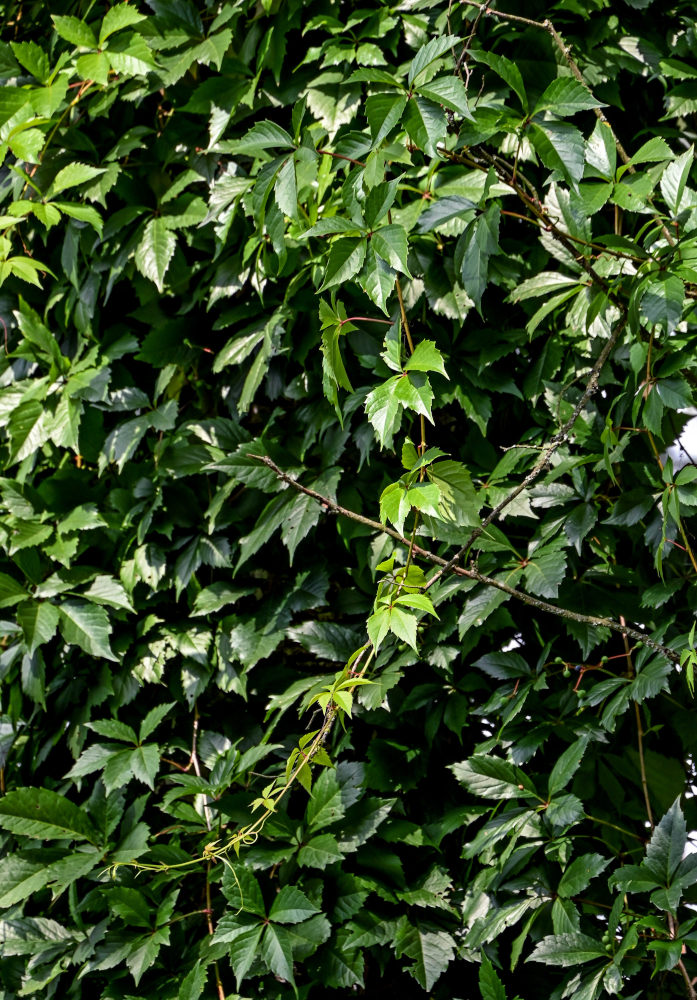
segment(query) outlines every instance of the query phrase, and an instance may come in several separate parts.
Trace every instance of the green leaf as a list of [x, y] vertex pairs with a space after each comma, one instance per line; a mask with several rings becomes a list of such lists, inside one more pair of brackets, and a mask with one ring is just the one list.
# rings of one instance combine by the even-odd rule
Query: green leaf
[[659, 884], [669, 885], [682, 860], [687, 840], [687, 828], [678, 797], [653, 831], [651, 838], [646, 850], [645, 868], [655, 877]]
[[62, 795], [44, 788], [25, 787], [9, 792], [0, 799], [0, 827], [17, 835], [38, 839], [58, 839], [87, 840], [93, 843], [98, 843], [97, 834], [83, 809], [77, 806]]
[[642, 145], [639, 149], [630, 159], [627, 164], [620, 168], [620, 172], [624, 172], [628, 166], [634, 166], [641, 163], [662, 161], [668, 159], [673, 159], [673, 154], [670, 148], [662, 137], [658, 136], [654, 136]]
[[341, 284], [357, 275], [363, 264], [366, 254], [367, 241], [361, 237], [345, 237], [337, 240], [332, 243], [326, 268], [324, 280], [318, 292], [321, 292], [334, 285]]
[[370, 392], [366, 398], [365, 407], [367, 416], [375, 431], [381, 446], [392, 447], [393, 438], [398, 429], [401, 422], [402, 406], [396, 394], [397, 385], [402, 376], [395, 376]]
[[60, 16], [52, 15], [51, 17], [56, 33], [62, 38], [74, 45], [84, 48], [97, 48], [97, 40], [92, 29], [84, 21], [72, 16]]
[[397, 381], [394, 387], [394, 396], [404, 408], [423, 415], [433, 424], [433, 418], [431, 408], [434, 396], [429, 379], [420, 372], [411, 372]]
[[527, 589], [532, 593], [545, 598], [557, 598], [559, 588], [565, 576], [567, 562], [565, 553], [552, 549], [539, 551], [535, 550], [530, 557], [524, 569], [524, 573]]
[[59, 616], [57, 609], [53, 605], [46, 602], [27, 601], [19, 605], [16, 612], [18, 624], [21, 626], [29, 654], [32, 654], [41, 645], [51, 640], [55, 634], [58, 626]]
[[507, 761], [490, 756], [476, 755], [466, 761], [451, 765], [450, 769], [458, 780], [474, 794], [487, 798], [502, 799], [524, 797], [535, 794], [532, 782], [519, 768]]
[[188, 974], [184, 977], [179, 988], [178, 996], [178, 1000], [198, 1000], [204, 991], [207, 977], [207, 967], [199, 961], [197, 961]]
[[587, 87], [572, 77], [559, 77], [551, 82], [538, 99], [534, 109], [532, 115], [548, 110], [561, 117], [570, 116], [580, 111], [589, 110], [605, 106], [595, 99]]
[[435, 61], [451, 51], [460, 40], [457, 36], [447, 34], [432, 39], [420, 47], [410, 64], [408, 75], [408, 82], [410, 86], [417, 81], [420, 75]]
[[451, 935], [444, 931], [423, 930], [420, 926], [407, 926], [395, 943], [397, 955], [405, 955], [415, 961], [409, 970], [423, 989], [429, 992], [453, 959], [455, 951], [455, 943]]
[[586, 889], [592, 880], [604, 871], [609, 863], [609, 859], [605, 858], [598, 854], [594, 853], [584, 855], [574, 860], [566, 869], [560, 880], [557, 890], [558, 895], [563, 898], [571, 898], [578, 895]]
[[381, 93], [367, 97], [365, 104], [365, 111], [371, 132], [373, 148], [377, 147], [401, 121], [404, 110], [407, 104], [407, 96], [401, 93]]
[[394, 483], [386, 487], [380, 497], [380, 520], [385, 523], [391, 521], [399, 533], [403, 535], [404, 523], [411, 509], [411, 505], [408, 499], [406, 490], [402, 483]]
[[48, 57], [41, 47], [34, 42], [28, 41], [20, 42], [12, 41], [10, 45], [12, 52], [19, 63], [25, 68], [38, 80], [42, 83], [46, 83], [50, 73], [50, 69]]
[[434, 341], [428, 340], [422, 340], [416, 346], [413, 353], [406, 362], [404, 366], [405, 371], [437, 372], [448, 378], [445, 367], [442, 355]]
[[442, 226], [454, 219], [467, 218], [476, 208], [476, 204], [469, 199], [458, 195], [451, 195], [439, 198], [420, 214], [417, 226], [417, 232], [424, 233], [439, 229]]
[[661, 193], [673, 216], [677, 216], [680, 212], [686, 186], [694, 160], [694, 146], [692, 146], [679, 157], [668, 165], [661, 176], [660, 183]]
[[611, 128], [602, 121], [598, 120], [592, 133], [586, 144], [586, 163], [596, 174], [608, 180], [614, 179], [617, 159], [617, 151]]
[[527, 114], [528, 108], [528, 103], [521, 73], [516, 64], [506, 57], [493, 52], [474, 49], [469, 53], [473, 59], [490, 67], [514, 92], [520, 100], [523, 109]]
[[459, 77], [451, 75], [432, 80], [427, 83], [421, 83], [416, 88], [419, 94], [433, 102], [458, 113], [470, 121], [474, 120], [468, 105], [466, 89]]
[[413, 608], [424, 611], [438, 618], [439, 617], [436, 613], [432, 601], [424, 594], [402, 595], [396, 599], [395, 604]]
[[137, 748], [131, 752], [130, 759], [131, 768], [135, 778], [148, 786], [149, 788], [154, 789], [154, 781], [159, 768], [159, 747], [154, 744], [147, 744]]
[[319, 520], [320, 509], [318, 503], [313, 498], [306, 496], [299, 496], [287, 513], [282, 528], [282, 539], [289, 551], [290, 562], [292, 564], [296, 548], [299, 543]]
[[506, 1000], [506, 994], [502, 983], [485, 953], [482, 954], [479, 976], [479, 987], [482, 1000]]
[[468, 225], [458, 244], [455, 257], [455, 264], [460, 268], [462, 284], [478, 310], [481, 311], [481, 300], [488, 281], [489, 260], [491, 256], [500, 252], [498, 241], [499, 234], [500, 210], [498, 205], [492, 204], [476, 219]]
[[293, 139], [283, 128], [270, 121], [258, 122], [241, 140], [234, 141], [233, 145], [234, 151], [251, 155], [255, 155], [260, 151], [269, 148], [285, 148], [290, 149], [294, 147]]
[[44, 444], [48, 437], [45, 407], [36, 399], [27, 399], [22, 402], [12, 411], [8, 424], [8, 429], [12, 450], [12, 462], [21, 461], [35, 452]]
[[30, 898], [32, 894], [44, 887], [50, 879], [50, 874], [47, 867], [43, 864], [30, 861], [18, 855], [6, 855], [0, 862], [0, 907], [7, 908]]
[[104, 168], [96, 167], [89, 164], [78, 162], [73, 162], [59, 170], [52, 182], [49, 194], [53, 197], [63, 191], [86, 183], [94, 179], [104, 173]]
[[122, 2], [110, 8], [105, 15], [102, 22], [99, 35], [99, 40], [100, 46], [111, 35], [144, 20], [145, 16], [137, 11], [128, 2]]
[[584, 175], [584, 141], [581, 132], [574, 126], [565, 122], [533, 121], [530, 131], [530, 139], [543, 164], [551, 170], [558, 171], [569, 183], [573, 189], [577, 189], [578, 183]]
[[116, 657], [111, 649], [109, 638], [112, 630], [107, 613], [103, 608], [70, 597], [59, 606], [59, 625], [62, 636], [68, 644], [76, 645], [86, 652], [94, 656], [116, 661]]
[[318, 907], [311, 903], [305, 894], [294, 886], [287, 885], [283, 887], [274, 899], [269, 912], [269, 919], [277, 923], [288, 924], [296, 924], [319, 912]]
[[176, 248], [176, 236], [168, 227], [164, 218], [160, 216], [150, 220], [145, 227], [135, 253], [135, 264], [142, 275], [152, 281], [161, 293], [164, 289], [164, 279]]
[[407, 104], [403, 118], [403, 125], [412, 142], [429, 157], [438, 158], [437, 144], [445, 140], [447, 129], [445, 114], [438, 105], [423, 97], [412, 97]]
[[416, 651], [417, 647], [416, 641], [417, 627], [417, 617], [407, 613], [396, 607], [392, 607], [389, 616], [389, 630]]
[[243, 597], [248, 596], [254, 592], [252, 588], [246, 587], [232, 587], [226, 583], [216, 583], [200, 591], [196, 596], [191, 614], [192, 617], [205, 616], [220, 610], [230, 604], [234, 603]]
[[548, 786], [548, 793], [550, 797], [565, 788], [576, 772], [581, 763], [588, 744], [588, 737], [583, 736], [577, 740], [563, 752], [554, 765], [550, 774]]
[[261, 956], [266, 963], [270, 971], [276, 976], [294, 985], [291, 939], [284, 928], [268, 923], [261, 944]]
[[250, 927], [241, 927], [230, 944], [229, 956], [235, 974], [236, 984], [238, 990], [259, 953], [259, 942], [264, 928], [263, 924], [255, 924]]
[[132, 975], [137, 986], [145, 971], [153, 965], [163, 944], [167, 943], [169, 939], [169, 928], [163, 927], [157, 929], [150, 934], [136, 940], [126, 956], [125, 961]]
[[302, 867], [307, 867], [323, 869], [342, 859], [343, 855], [339, 848], [335, 837], [327, 833], [310, 838], [301, 848], [298, 853], [298, 864]]
[[82, 596], [91, 602], [133, 612], [134, 608], [121, 582], [108, 575], [99, 575], [93, 580], [88, 589], [83, 592]]
[[425, 513], [437, 516], [439, 512], [440, 492], [438, 488], [434, 483], [416, 483], [408, 488], [407, 499], [409, 504], [416, 509]]
[[373, 232], [370, 244], [374, 250], [388, 265], [410, 277], [407, 262], [407, 234], [403, 227], [398, 225], [387, 225]]
[[655, 280], [648, 284], [640, 302], [640, 315], [646, 323], [659, 326], [665, 333], [672, 334], [681, 318], [685, 294], [684, 283], [676, 275], [668, 275], [664, 278]]
[[[366, 294], [384, 314], [389, 316], [388, 301], [395, 288], [396, 273], [382, 257], [378, 255], [372, 241], [368, 244], [364, 266], [358, 277], [359, 283]], [[343, 370], [343, 378], [348, 382], [348, 377]], [[338, 331], [336, 337], [338, 343]], [[351, 388], [349, 384], [346, 388]]]
[[9, 607], [22, 601], [28, 596], [28, 592], [13, 578], [5, 573], [0, 573], [0, 608]]
[[450, 460], [435, 462], [427, 471], [427, 476], [432, 483], [437, 486], [440, 494], [438, 513], [442, 519], [461, 526], [468, 525], [477, 525], [479, 521], [478, 513], [482, 501], [478, 499], [472, 484], [470, 474], [466, 467], [461, 463]]
[[599, 958], [608, 959], [603, 944], [585, 934], [579, 933], [569, 933], [548, 936], [538, 943], [532, 954], [527, 960], [538, 962], [548, 965], [565, 967], [579, 965]]
[[298, 199], [295, 164], [294, 157], [290, 156], [278, 173], [274, 189], [274, 196], [277, 204], [282, 213], [293, 219], [298, 219]]
[[141, 743], [150, 736], [171, 711], [175, 706], [175, 702], [169, 702], [156, 706], [147, 713], [140, 724], [138, 740]]

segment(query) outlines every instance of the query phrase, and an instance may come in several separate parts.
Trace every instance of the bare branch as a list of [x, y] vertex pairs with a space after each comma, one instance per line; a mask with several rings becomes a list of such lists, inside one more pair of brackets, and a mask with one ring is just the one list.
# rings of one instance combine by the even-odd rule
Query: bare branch
[[[626, 625], [606, 617], [587, 615], [554, 605], [509, 586], [505, 583], [480, 573], [476, 568], [465, 568], [450, 564], [445, 559], [418, 545], [414, 545], [413, 552], [428, 562], [443, 567], [442, 572], [451, 572], [462, 577], [471, 579], [504, 592], [519, 601], [537, 609], [560, 617], [597, 627], [604, 627], [635, 640], [660, 653], [674, 663], [679, 663], [679, 654], [644, 634], [638, 628]], [[304, 486], [282, 470], [267, 456], [251, 454], [248, 456], [265, 464], [284, 482], [296, 490], [313, 498], [327, 510], [358, 522], [390, 536], [408, 548], [409, 540], [387, 525], [366, 517], [340, 505], [330, 498]]]

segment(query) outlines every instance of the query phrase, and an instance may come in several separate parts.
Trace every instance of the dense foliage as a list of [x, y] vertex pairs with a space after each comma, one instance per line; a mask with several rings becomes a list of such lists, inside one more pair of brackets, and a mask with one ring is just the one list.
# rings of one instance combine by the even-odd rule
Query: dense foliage
[[670, 448], [693, 411], [697, 381], [697, 188], [693, 169], [697, 76], [694, 4], [645, 0], [512, 0], [506, 12], [444, 0], [354, 5], [333, 0], [11, 0], [0, 7], [0, 313], [4, 341], [0, 364], [0, 608], [0, 996], [174, 1000], [396, 995], [423, 998], [533, 998], [695, 997], [697, 856], [685, 850], [697, 816], [692, 790], [697, 739], [693, 702], [697, 467], [685, 446]]

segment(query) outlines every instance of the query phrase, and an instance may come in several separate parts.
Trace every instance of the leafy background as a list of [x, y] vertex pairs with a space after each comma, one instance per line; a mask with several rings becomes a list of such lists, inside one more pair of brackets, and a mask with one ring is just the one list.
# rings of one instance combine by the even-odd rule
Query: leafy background
[[[638, 1], [509, 5], [504, 18], [471, 5], [189, 0], [118, 3], [4, 3], [0, 52], [0, 306], [5, 346], [0, 360], [2, 649], [0, 653], [0, 986], [3, 996], [134, 998], [377, 996], [388, 988], [408, 997], [503, 997], [693, 996], [695, 864], [682, 852], [694, 826], [694, 711], [689, 685], [695, 599], [692, 513], [697, 503], [693, 457], [666, 464], [665, 453], [694, 406], [695, 189], [691, 185], [697, 74], [693, 4]], [[311, 795], [295, 787], [241, 855], [177, 868], [249, 822], [253, 803], [317, 719], [309, 703], [369, 636], [379, 649], [344, 728], [335, 724], [326, 746], [334, 766], [315, 769]], [[463, 544], [474, 561], [428, 588], [438, 618], [416, 602], [433, 567], [414, 544], [447, 559]], [[282, 478], [259, 455], [326, 499], [321, 505]], [[507, 500], [500, 516], [470, 541], [482, 517]], [[417, 574], [395, 585], [390, 559]], [[388, 529], [336, 513], [335, 503]]]

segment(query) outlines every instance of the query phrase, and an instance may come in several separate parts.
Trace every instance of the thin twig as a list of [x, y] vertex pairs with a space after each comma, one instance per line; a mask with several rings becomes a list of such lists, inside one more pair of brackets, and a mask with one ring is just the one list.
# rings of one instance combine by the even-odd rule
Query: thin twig
[[691, 980], [686, 968], [682, 959], [678, 959], [677, 966], [680, 971], [685, 983], [688, 997], [688, 1000], [697, 1000], [697, 993], [694, 988], [693, 981]]
[[[205, 912], [206, 916], [208, 932], [210, 936], [214, 936], [214, 928], [212, 920], [212, 906], [210, 886], [210, 873], [211, 863], [209, 860], [206, 867], [206, 881], [205, 885], [206, 901], [206, 908]], [[214, 972], [218, 996], [218, 1000], [226, 1000], [218, 965], [217, 960], [214, 964]]]
[[318, 153], [349, 162], [354, 165], [364, 167], [366, 166], [365, 162], [352, 158], [343, 154], [340, 154], [333, 151], [322, 148], [317, 150]]
[[[414, 554], [456, 575], [473, 580], [501, 591], [534, 608], [560, 617], [597, 627], [605, 627], [621, 635], [625, 635], [663, 655], [672, 662], [679, 663], [680, 657], [675, 651], [651, 638], [632, 626], [623, 625], [610, 618], [584, 614], [554, 605], [514, 588], [499, 580], [487, 576], [474, 567], [466, 568], [449, 564], [447, 560], [420, 546], [414, 544]], [[408, 548], [410, 540], [388, 526], [342, 506], [333, 500], [302, 484], [279, 468], [268, 456], [252, 454], [248, 456], [266, 465], [284, 482], [298, 491], [313, 498], [327, 510], [355, 521], [390, 536]]]
[[[643, 740], [643, 729], [640, 710], [638, 702], [634, 701], [635, 714], [637, 729], [637, 742], [642, 789], [646, 808], [647, 816], [652, 832], [654, 828], [654, 822], [650, 800], [645, 762]], [[628, 676], [632, 677], [635, 673], [631, 650], [628, 643], [626, 635], [622, 635], [628, 667]], [[624, 619], [621, 615], [619, 619], [621, 624], [626, 624]]]

